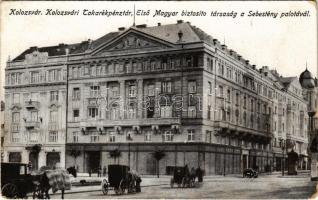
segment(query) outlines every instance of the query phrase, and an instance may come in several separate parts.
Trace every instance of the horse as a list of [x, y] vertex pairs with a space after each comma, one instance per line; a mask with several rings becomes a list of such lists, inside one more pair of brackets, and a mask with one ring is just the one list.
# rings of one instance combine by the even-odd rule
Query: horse
[[[33, 195], [33, 199], [37, 198], [42, 199], [50, 199], [50, 197], [48, 193], [48, 191], [52, 188], [53, 193], [60, 189], [61, 191], [61, 199], [64, 199], [64, 193], [65, 189], [70, 189], [71, 186], [69, 174], [73, 175], [73, 177], [77, 177], [77, 175], [75, 167], [70, 167], [65, 170], [60, 169], [50, 170], [45, 170], [37, 175], [34, 176], [34, 182], [36, 186]], [[58, 184], [62, 183], [62, 185]]]

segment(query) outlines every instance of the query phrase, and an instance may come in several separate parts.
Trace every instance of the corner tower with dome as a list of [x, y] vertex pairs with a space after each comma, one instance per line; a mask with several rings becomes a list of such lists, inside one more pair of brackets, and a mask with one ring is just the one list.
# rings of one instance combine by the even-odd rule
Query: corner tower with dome
[[313, 180], [317, 180], [318, 178], [318, 145], [317, 146], [318, 140], [317, 141], [318, 126], [317, 103], [317, 97], [318, 93], [317, 88], [317, 78], [313, 77], [310, 71], [306, 68], [306, 70], [300, 74], [300, 76], [299, 81], [303, 89], [303, 93], [304, 97], [308, 102], [308, 109], [307, 107], [309, 120], [308, 126], [309, 144], [308, 148], [309, 160], [311, 160], [311, 179]]

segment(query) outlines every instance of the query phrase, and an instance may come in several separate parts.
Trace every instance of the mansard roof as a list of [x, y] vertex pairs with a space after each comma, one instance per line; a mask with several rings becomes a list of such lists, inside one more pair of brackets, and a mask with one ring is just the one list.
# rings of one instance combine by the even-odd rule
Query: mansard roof
[[25, 51], [15, 58], [14, 57], [13, 61], [24, 60], [26, 54], [29, 54], [36, 50], [40, 52], [48, 52], [48, 56], [55, 56], [66, 55], [66, 48], [70, 49], [69, 54], [75, 54], [82, 53], [89, 49], [95, 49], [103, 44], [107, 43], [127, 31], [134, 29], [163, 40], [172, 43], [177, 43], [179, 39], [178, 36], [178, 32], [181, 31], [183, 32], [182, 41], [185, 43], [197, 42], [201, 41], [201, 39], [194, 30], [190, 23], [183, 23], [178, 22], [177, 24], [173, 24], [163, 25], [151, 27], [141, 26], [131, 27], [128, 29], [115, 32], [111, 32], [97, 39], [92, 41], [93, 40], [84, 41], [80, 43], [72, 44], [60, 44], [55, 46], [41, 47], [31, 47]]

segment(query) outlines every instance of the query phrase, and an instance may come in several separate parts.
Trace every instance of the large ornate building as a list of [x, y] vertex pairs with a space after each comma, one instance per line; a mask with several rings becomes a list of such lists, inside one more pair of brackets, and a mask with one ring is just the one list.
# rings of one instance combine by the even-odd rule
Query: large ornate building
[[[95, 40], [90, 40], [75, 44], [61, 44], [57, 46], [37, 48], [32, 47], [7, 64], [6, 73], [6, 129], [5, 158], [10, 161], [32, 161], [36, 166], [53, 165], [59, 162], [61, 166], [78, 166], [80, 172], [88, 172], [115, 162], [128, 165], [142, 174], [155, 174], [157, 163], [153, 152], [163, 151], [165, 155], [160, 161], [160, 174], [169, 173], [173, 166], [185, 165], [203, 168], [207, 174], [218, 174], [239, 173], [243, 169], [249, 167], [257, 168], [261, 171], [272, 170], [281, 170], [286, 153], [293, 149], [305, 158], [308, 141], [307, 128], [308, 119], [307, 110], [307, 101], [297, 77], [282, 77], [276, 72], [265, 66], [258, 69], [237, 53], [189, 23], [179, 20], [176, 24], [152, 26], [140, 25], [119, 29]], [[302, 158], [299, 167], [307, 168], [307, 160]], [[115, 156], [114, 151], [120, 152]]]

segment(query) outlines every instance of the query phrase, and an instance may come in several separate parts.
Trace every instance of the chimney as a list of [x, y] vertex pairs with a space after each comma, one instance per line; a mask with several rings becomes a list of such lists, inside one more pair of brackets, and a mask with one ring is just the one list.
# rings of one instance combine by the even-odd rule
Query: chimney
[[227, 46], [223, 44], [222, 46], [222, 50], [228, 49], [227, 48]]
[[213, 44], [216, 45], [218, 40], [217, 39], [213, 39]]
[[62, 47], [66, 45], [63, 43], [59, 43], [59, 45], [57, 46]]
[[249, 64], [249, 60], [247, 60], [245, 62], [247, 66]]
[[146, 28], [148, 26], [145, 24], [139, 24], [141, 25], [136, 25], [136, 28]]
[[125, 27], [119, 27], [118, 30], [120, 31], [124, 31], [125, 29]]
[[180, 29], [180, 31], [178, 33], [179, 42], [181, 42], [182, 41], [183, 33]]
[[256, 69], [256, 65], [252, 65], [252, 69]]
[[38, 47], [37, 46], [34, 46], [30, 47], [31, 52], [32, 51], [34, 51], [38, 50]]
[[238, 55], [238, 60], [241, 60], [242, 56], [240, 55]]
[[183, 20], [177, 20], [177, 24], [179, 24], [183, 23]]
[[161, 23], [156, 24], [159, 26], [161, 26]]

